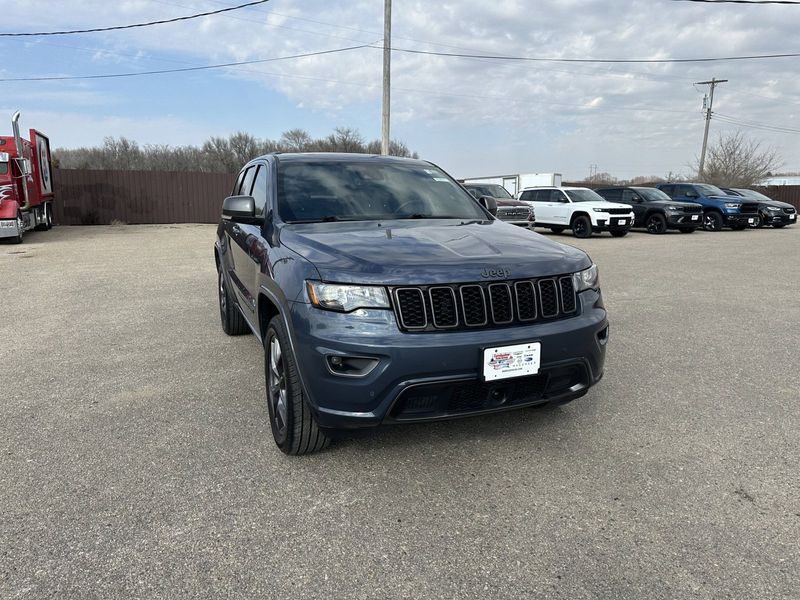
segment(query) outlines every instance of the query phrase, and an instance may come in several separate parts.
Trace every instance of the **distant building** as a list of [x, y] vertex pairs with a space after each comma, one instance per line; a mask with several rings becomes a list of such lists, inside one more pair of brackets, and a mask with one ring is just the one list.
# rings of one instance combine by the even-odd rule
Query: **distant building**
[[800, 185], [800, 176], [777, 176], [773, 177], [769, 177], [759, 181], [757, 185], [762, 186], [767, 186]]

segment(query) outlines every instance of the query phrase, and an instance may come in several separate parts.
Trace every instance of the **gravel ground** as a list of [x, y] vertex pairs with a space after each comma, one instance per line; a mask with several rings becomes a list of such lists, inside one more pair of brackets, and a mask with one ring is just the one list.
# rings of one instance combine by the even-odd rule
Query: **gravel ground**
[[286, 458], [273, 446], [265, 414], [261, 349], [253, 337], [227, 338], [219, 327], [212, 248], [215, 227], [204, 225], [59, 228], [27, 235], [24, 246], [0, 245], [2, 392], [0, 415], [0, 598], [350, 597], [769, 598], [800, 598], [800, 435], [798, 351], [800, 344], [799, 229], [608, 237], [577, 241], [565, 234], [550, 237], [586, 249], [598, 264], [612, 326], [605, 379], [583, 399], [561, 408], [516, 411], [485, 418], [383, 429], [340, 441], [320, 455]]

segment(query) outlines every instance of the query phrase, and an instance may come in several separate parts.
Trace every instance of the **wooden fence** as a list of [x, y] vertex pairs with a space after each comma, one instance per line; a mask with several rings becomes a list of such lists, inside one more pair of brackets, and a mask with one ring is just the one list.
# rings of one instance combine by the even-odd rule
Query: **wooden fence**
[[134, 171], [113, 170], [78, 170], [56, 169], [54, 175], [56, 200], [54, 213], [55, 223], [61, 225], [78, 225], [109, 224], [115, 221], [132, 224], [177, 223], [215, 223], [219, 221], [222, 201], [231, 191], [236, 175], [224, 173]]
[[[56, 169], [54, 175], [56, 200], [54, 216], [56, 225], [71, 225], [109, 224], [115, 221], [131, 224], [182, 223], [215, 223], [219, 220], [222, 200], [231, 192], [236, 175], [224, 173], [137, 171], [109, 170], [78, 170]], [[770, 186], [759, 190], [773, 199], [791, 203], [800, 211], [800, 186]], [[570, 185], [592, 187], [601, 187], [581, 182]]]

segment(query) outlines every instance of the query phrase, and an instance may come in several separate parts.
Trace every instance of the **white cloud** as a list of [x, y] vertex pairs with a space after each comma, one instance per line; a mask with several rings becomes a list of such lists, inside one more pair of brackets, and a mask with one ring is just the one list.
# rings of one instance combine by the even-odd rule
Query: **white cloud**
[[[394, 52], [393, 57], [393, 105], [395, 129], [409, 145], [425, 154], [447, 155], [447, 163], [464, 175], [479, 168], [494, 171], [541, 170], [544, 163], [573, 177], [583, 176], [589, 162], [618, 175], [680, 170], [696, 154], [703, 131], [699, 106], [705, 89], [691, 84], [715, 76], [732, 80], [718, 89], [714, 110], [740, 118], [800, 129], [799, 82], [796, 59], [672, 65], [590, 64], [489, 61]], [[465, 0], [441, 3], [416, 0], [394, 0], [393, 46], [418, 50], [573, 58], [653, 58], [770, 53], [795, 50], [796, 8], [775, 6], [717, 6], [650, 0], [608, 3], [601, 0], [493, 1]], [[74, 73], [93, 72], [98, 66], [126, 70], [264, 58], [372, 42], [382, 37], [382, 3], [366, 0], [340, 2], [275, 0], [264, 6], [178, 24], [74, 38], [49, 39], [43, 42], [82, 47]], [[230, 77], [259, 81], [315, 115], [331, 115], [332, 124], [343, 124], [367, 102], [380, 103], [381, 50], [362, 50], [245, 67], [229, 71]], [[113, 3], [100, 0], [66, 3], [33, 0], [5, 7], [5, 22], [21, 30], [101, 26], [175, 16], [225, 5], [217, 0], [127, 0]], [[755, 130], [748, 132], [779, 147], [791, 168], [800, 148], [799, 137]], [[71, 114], [87, 126], [125, 129], [136, 120], [116, 116], [112, 108], [97, 116]], [[463, 136], [473, 130], [482, 141], [480, 147], [464, 147]], [[205, 138], [200, 124], [169, 133], [185, 138], [193, 131]], [[156, 141], [166, 141], [167, 132], [151, 127]], [[141, 137], [148, 128], [130, 127], [133, 137]], [[714, 131], [727, 131], [731, 126], [715, 122]], [[102, 98], [102, 83], [92, 86]], [[380, 124], [365, 135], [374, 138]]]

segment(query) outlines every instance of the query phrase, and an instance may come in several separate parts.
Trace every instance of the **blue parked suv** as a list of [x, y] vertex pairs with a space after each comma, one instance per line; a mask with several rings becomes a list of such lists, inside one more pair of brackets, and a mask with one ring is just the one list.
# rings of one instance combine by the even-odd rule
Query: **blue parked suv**
[[743, 230], [749, 226], [756, 225], [759, 219], [758, 204], [745, 198], [728, 195], [719, 188], [710, 184], [692, 183], [660, 183], [655, 186], [676, 201], [697, 203], [702, 205], [704, 217], [703, 224], [704, 229], [710, 231], [720, 231], [724, 226], [736, 230]]
[[342, 154], [269, 154], [250, 161], [240, 173], [231, 197], [225, 198], [215, 244], [220, 313], [223, 330], [230, 335], [252, 332], [264, 345], [266, 401], [275, 442], [286, 454], [303, 454], [324, 448], [332, 430], [477, 415], [536, 404], [568, 402], [585, 394], [603, 375], [608, 326], [595, 266], [584, 252], [495, 219], [491, 197], [474, 198], [450, 176], [430, 162], [381, 156]]

